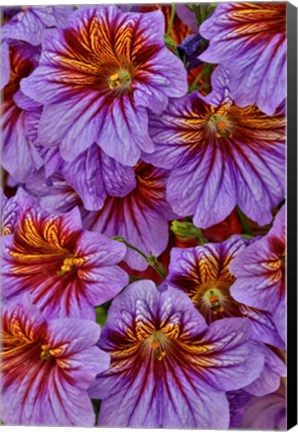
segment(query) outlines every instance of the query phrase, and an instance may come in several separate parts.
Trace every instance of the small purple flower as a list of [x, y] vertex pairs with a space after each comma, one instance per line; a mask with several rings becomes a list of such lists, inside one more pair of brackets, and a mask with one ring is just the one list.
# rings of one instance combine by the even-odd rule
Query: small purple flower
[[167, 107], [169, 97], [179, 97], [185, 94], [187, 90], [186, 72], [181, 61], [164, 46], [164, 18], [161, 11], [149, 13], [126, 13], [113, 6], [83, 6], [73, 13], [64, 29], [54, 29], [46, 32], [43, 42], [43, 49], [39, 66], [29, 78], [22, 81], [22, 91], [35, 100], [45, 105], [39, 127], [39, 138], [42, 145], [49, 147], [59, 146], [62, 157], [67, 161], [71, 161], [96, 142], [109, 156], [126, 165], [134, 166], [140, 157], [142, 151], [150, 153], [154, 151], [154, 146], [148, 132], [148, 110], [159, 113]]
[[189, 298], [183, 293], [170, 287], [161, 293], [151, 281], [141, 281], [130, 285], [113, 302], [99, 343], [100, 347], [111, 355], [111, 366], [107, 371], [100, 374], [89, 392], [94, 397], [102, 399], [99, 424], [105, 426], [113, 426], [182, 428], [225, 429], [229, 426], [229, 407], [225, 392], [243, 387], [256, 379], [262, 371], [264, 359], [263, 355], [258, 349], [258, 345], [250, 341], [250, 325], [248, 320], [229, 318], [207, 326], [203, 317], [193, 306]]
[[286, 32], [286, 4], [282, 2], [268, 3], [269, 2], [253, 3], [238, 2], [219, 4], [213, 13], [200, 27], [200, 34], [209, 41], [209, 47], [200, 57], [201, 61], [223, 65], [230, 69], [231, 89], [231, 95], [237, 105], [243, 107], [255, 104], [264, 112], [269, 115], [273, 114], [278, 106], [284, 101], [286, 94], [286, 53], [287, 49]]
[[215, 108], [203, 101], [198, 93], [193, 93], [177, 100], [172, 100], [167, 109], [162, 116], [152, 116], [150, 122], [150, 134], [157, 150], [152, 154], [143, 156], [144, 160], [160, 167], [171, 169], [167, 189], [167, 198], [173, 209], [180, 216], [194, 215], [194, 224], [201, 228], [207, 228], [225, 219], [232, 211], [237, 204], [245, 214], [262, 226], [272, 220], [271, 210], [278, 205], [285, 195], [285, 118], [283, 112], [270, 117], [264, 114], [254, 106], [243, 108], [225, 103]]
[[28, 6], [30, 7], [22, 7], [20, 11], [15, 14], [11, 19], [4, 24], [1, 30], [1, 35], [3, 39], [14, 39], [24, 41], [36, 46], [41, 44], [43, 35], [46, 28], [57, 27], [62, 27], [66, 25], [68, 16], [73, 12], [73, 6], [42, 6], [34, 7]]
[[103, 235], [87, 231], [82, 228], [80, 214], [77, 208], [68, 213], [49, 215], [38, 207], [37, 202], [33, 207], [31, 198], [27, 201], [27, 206], [23, 203], [22, 214], [18, 219], [18, 225], [13, 234], [3, 237], [4, 250], [3, 255], [2, 275], [4, 288], [3, 295], [6, 301], [30, 293], [32, 300], [48, 318], [67, 317], [94, 319], [95, 315], [94, 306], [102, 304], [111, 299], [123, 289], [128, 282], [128, 274], [117, 265], [124, 257], [126, 252], [126, 247], [122, 244], [108, 238]]
[[109, 356], [96, 346], [100, 333], [100, 326], [88, 320], [75, 320], [70, 318], [46, 320], [37, 308], [30, 303], [30, 298], [26, 296], [19, 301], [5, 306], [2, 311], [1, 377], [1, 418], [6, 425], [87, 426], [93, 426], [95, 422], [95, 416], [87, 390], [94, 380], [97, 374], [109, 367]]
[[285, 228], [285, 206], [283, 206], [278, 213], [275, 218], [273, 226], [267, 235], [250, 245], [238, 255], [230, 267], [230, 271], [235, 275], [236, 280], [231, 288], [231, 294], [237, 300], [251, 307], [259, 307], [271, 313], [282, 340], [286, 340], [286, 321], [285, 312], [286, 298], [285, 275], [285, 243], [286, 239]]
[[242, 252], [248, 246], [250, 242], [236, 235], [221, 243], [210, 243], [187, 249], [172, 248], [169, 269], [169, 274], [167, 278], [168, 283], [175, 288], [183, 291], [189, 296], [197, 309], [204, 317], [208, 323], [224, 318], [235, 317], [245, 317], [250, 320], [252, 327], [252, 338], [258, 341], [270, 344], [279, 348], [283, 348], [284, 344], [279, 336], [271, 315], [267, 312], [263, 310], [256, 304], [254, 308], [248, 307], [244, 304], [240, 303], [233, 298], [230, 291], [235, 278], [228, 268]]
[[198, 59], [198, 55], [202, 53], [207, 47], [208, 43], [205, 39], [203, 39], [201, 35], [197, 33], [197, 34], [187, 36], [181, 44], [177, 46], [177, 50], [181, 59], [185, 62], [188, 71], [189, 71], [203, 63]]
[[10, 41], [8, 46], [4, 43], [4, 52], [8, 47], [10, 63], [4, 62], [1, 67], [4, 68], [4, 85], [7, 80], [5, 77], [10, 76], [9, 82], [5, 85], [2, 96], [3, 100], [2, 106], [1, 119], [2, 157], [2, 165], [17, 181], [23, 181], [36, 169], [40, 168], [43, 162], [34, 144], [31, 139], [31, 122], [41, 110], [41, 106], [37, 103], [24, 95], [20, 89], [20, 82], [24, 77], [28, 76], [37, 65], [40, 52], [39, 48], [30, 45], [24, 42], [14, 41]]
[[[166, 249], [169, 237], [168, 221], [175, 217], [166, 199], [166, 185], [170, 171], [153, 167], [154, 166], [140, 162], [135, 166], [136, 186], [129, 194], [122, 198], [108, 197], [102, 209], [96, 212], [90, 212], [84, 216], [83, 221], [85, 228], [94, 231], [110, 236], [119, 236], [124, 238], [128, 242], [139, 249], [146, 255], [152, 254], [158, 256]], [[138, 253], [128, 248], [125, 260], [131, 268], [139, 270], [145, 270], [148, 266], [146, 260]]]

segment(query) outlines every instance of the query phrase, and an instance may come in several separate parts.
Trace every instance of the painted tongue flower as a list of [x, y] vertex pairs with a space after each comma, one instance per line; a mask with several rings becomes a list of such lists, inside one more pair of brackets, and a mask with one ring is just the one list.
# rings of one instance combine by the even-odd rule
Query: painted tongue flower
[[77, 208], [66, 214], [49, 216], [36, 205], [32, 207], [31, 203], [23, 207], [23, 213], [18, 222], [18, 226], [13, 236], [7, 236], [3, 238], [4, 247], [2, 273], [4, 290], [3, 294], [5, 299], [10, 299], [30, 292], [32, 300], [48, 318], [68, 316], [95, 319], [94, 306], [102, 304], [114, 297], [128, 282], [128, 275], [116, 265], [124, 258], [126, 251], [125, 246], [102, 235], [87, 231], [82, 228], [80, 214]]
[[99, 424], [105, 426], [156, 427], [162, 426], [166, 428], [215, 428], [226, 429], [229, 424], [229, 407], [225, 392], [242, 387], [255, 379], [260, 373], [263, 366], [264, 359], [254, 342], [249, 341], [250, 327], [248, 320], [230, 318], [214, 323], [208, 328], [203, 317], [193, 306], [189, 298], [183, 293], [171, 287], [161, 293], [151, 281], [141, 281], [130, 285], [114, 301], [110, 309], [99, 346], [111, 354], [111, 367], [97, 377], [96, 384], [89, 390], [92, 397], [103, 398], [99, 418]]
[[[30, 45], [24, 42], [14, 41], [10, 41], [8, 45], [5, 41], [3, 55], [9, 54], [9, 62], [5, 62], [2, 66], [5, 80], [1, 83], [4, 87], [2, 96], [3, 100], [1, 114], [2, 161], [2, 165], [17, 181], [24, 181], [34, 170], [42, 165], [42, 160], [30, 139], [30, 131], [27, 126], [35, 112], [41, 109], [39, 104], [29, 98], [24, 96], [20, 89], [20, 83], [21, 79], [28, 76], [37, 65], [40, 52], [39, 48]], [[9, 79], [7, 83], [7, 76]]]
[[283, 101], [286, 95], [286, 52], [287, 48], [286, 35], [286, 2], [276, 2], [272, 3], [266, 2], [251, 3], [241, 2], [232, 3], [228, 2], [218, 5], [214, 12], [200, 27], [200, 32], [203, 37], [209, 40], [209, 47], [200, 57], [201, 61], [229, 66], [230, 72], [231, 95], [238, 106], [243, 107], [255, 104], [264, 112], [270, 115], [274, 113], [276, 109]]
[[143, 159], [155, 165], [172, 169], [167, 186], [167, 198], [173, 209], [180, 216], [194, 215], [194, 224], [201, 228], [207, 228], [225, 219], [237, 204], [247, 216], [262, 226], [272, 220], [271, 209], [279, 204], [285, 194], [284, 188], [285, 178], [284, 170], [285, 156], [285, 119], [282, 113], [270, 117], [265, 115], [254, 106], [243, 108], [225, 103], [215, 108], [203, 101], [199, 94], [193, 93], [178, 100], [173, 100], [161, 117], [153, 116], [150, 123], [150, 132], [156, 147], [155, 153], [143, 156]]
[[88, 320], [76, 320], [69, 318], [46, 321], [38, 309], [30, 303], [29, 297], [25, 296], [19, 302], [6, 305], [2, 312], [1, 343], [1, 418], [5, 424], [22, 425], [44, 425], [48, 426], [59, 425], [93, 426], [95, 422], [95, 416], [87, 390], [94, 380], [95, 375], [109, 367], [109, 356], [96, 346], [100, 333], [99, 326]]
[[249, 246], [239, 254], [231, 265], [230, 270], [237, 279], [230, 290], [235, 299], [251, 307], [259, 307], [272, 313], [273, 318], [281, 337], [285, 340], [286, 336], [286, 314], [285, 310], [286, 300], [285, 271], [285, 249], [286, 245], [285, 222], [285, 206], [283, 206], [275, 218], [273, 226], [267, 235]]
[[[169, 171], [153, 167], [140, 161], [135, 167], [136, 181], [136, 187], [129, 194], [122, 198], [108, 197], [102, 209], [97, 212], [91, 212], [84, 217], [83, 223], [86, 228], [109, 236], [120, 236], [135, 247], [139, 249], [147, 256], [151, 253], [157, 257], [166, 249], [169, 237], [168, 220], [174, 216], [169, 205], [166, 200], [166, 183], [169, 175]], [[129, 248], [124, 259], [131, 268], [139, 270], [144, 270], [149, 266], [143, 257]]]
[[168, 51], [164, 44], [164, 18], [162, 12], [158, 11], [150, 13], [125, 13], [113, 6], [83, 6], [73, 13], [64, 29], [54, 29], [46, 32], [39, 67], [30, 77], [22, 82], [23, 92], [35, 100], [45, 105], [40, 124], [40, 142], [46, 146], [60, 146], [61, 155], [66, 160], [71, 160], [95, 142], [110, 156], [124, 164], [133, 166], [138, 160], [142, 151], [150, 153], [155, 149], [148, 132], [148, 109], [158, 114], [166, 108], [169, 96], [178, 98], [187, 92], [186, 72], [181, 61]]
[[54, 27], [58, 26], [59, 27], [66, 25], [68, 16], [73, 12], [73, 6], [46, 6], [44, 7], [40, 6], [38, 7], [24, 7], [8, 21], [4, 25], [1, 30], [1, 37], [4, 38], [21, 40], [29, 43], [32, 45], [39, 45], [42, 41], [43, 34], [46, 28]]
[[191, 299], [197, 309], [204, 317], [208, 323], [224, 318], [233, 317], [247, 317], [251, 321], [252, 327], [252, 337], [256, 340], [263, 342], [282, 348], [284, 345], [279, 336], [270, 314], [262, 310], [256, 299], [254, 309], [238, 302], [231, 295], [230, 289], [235, 279], [229, 269], [231, 264], [242, 252], [250, 242], [236, 235], [221, 243], [211, 243], [187, 249], [173, 248], [171, 252], [171, 256], [169, 268], [169, 274], [167, 280], [170, 285], [185, 292]]

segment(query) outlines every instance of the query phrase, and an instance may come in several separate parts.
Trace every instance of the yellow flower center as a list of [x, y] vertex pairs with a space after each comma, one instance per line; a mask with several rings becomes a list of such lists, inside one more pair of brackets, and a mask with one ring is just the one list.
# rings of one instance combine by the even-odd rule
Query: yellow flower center
[[213, 314], [215, 314], [215, 316], [218, 312], [222, 312], [224, 311], [223, 300], [224, 302], [224, 297], [219, 289], [215, 288], [213, 288], [206, 291], [203, 297], [205, 304], [209, 306]]
[[131, 74], [127, 71], [122, 69], [117, 72], [111, 75], [110, 76], [108, 82], [109, 88], [112, 90], [119, 88], [123, 89], [127, 89], [131, 88], [132, 79]]
[[51, 349], [49, 345], [41, 345], [41, 351], [40, 358], [43, 360], [49, 360], [50, 357], [53, 357], [61, 353], [62, 350], [60, 348], [52, 349]]
[[209, 130], [214, 133], [217, 138], [224, 137], [232, 137], [231, 128], [232, 124], [228, 112], [230, 107], [228, 104], [224, 104], [215, 111], [215, 107], [211, 107], [212, 115], [208, 118], [207, 125]]
[[59, 275], [63, 275], [67, 272], [71, 271], [76, 267], [81, 266], [79, 265], [83, 264], [84, 260], [83, 258], [67, 257], [69, 258], [65, 258], [61, 267], [61, 270], [57, 272]]
[[151, 337], [149, 338], [150, 346], [153, 350], [154, 352], [154, 356], [156, 360], [160, 361], [165, 357], [166, 353], [162, 346], [163, 345], [162, 342], [165, 342], [166, 337], [164, 336], [162, 332], [158, 331], [155, 331]]

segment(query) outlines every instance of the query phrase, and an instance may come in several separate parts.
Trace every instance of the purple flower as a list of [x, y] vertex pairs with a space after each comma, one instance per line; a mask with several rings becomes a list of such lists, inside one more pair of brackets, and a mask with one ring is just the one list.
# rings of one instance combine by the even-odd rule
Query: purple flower
[[286, 95], [286, 52], [287, 48], [286, 35], [286, 4], [282, 2], [276, 2], [272, 4], [267, 2], [253, 3], [237, 2], [239, 3], [225, 3], [218, 5], [214, 12], [200, 27], [200, 34], [209, 41], [209, 47], [200, 57], [201, 61], [228, 66], [230, 70], [231, 88], [231, 95], [238, 106], [243, 107], [255, 104], [264, 112], [269, 115], [273, 114], [278, 106], [282, 103]]
[[230, 290], [235, 278], [229, 269], [231, 265], [247, 246], [250, 242], [244, 239], [236, 235], [221, 243], [211, 243], [187, 249], [172, 248], [167, 281], [173, 287], [183, 291], [188, 295], [197, 309], [204, 317], [208, 323], [224, 318], [233, 317], [246, 317], [251, 321], [252, 329], [252, 338], [258, 341], [266, 343], [282, 348], [284, 347], [284, 343], [279, 336], [271, 315], [267, 312], [261, 309], [257, 301], [254, 308], [249, 307], [235, 300], [231, 295]]
[[73, 6], [46, 6], [32, 7], [24, 7], [8, 21], [4, 25], [1, 30], [1, 35], [3, 39], [15, 39], [27, 42], [35, 46], [41, 43], [44, 32], [46, 28], [55, 27], [62, 27], [66, 25], [68, 16], [73, 12]]
[[278, 429], [283, 431], [287, 429], [286, 406], [286, 390], [284, 381], [282, 381], [279, 389], [275, 392], [262, 397], [253, 397], [244, 405], [242, 421], [238, 427], [247, 430], [274, 430]]
[[235, 105], [224, 104], [216, 108], [203, 101], [196, 92], [177, 100], [173, 100], [162, 116], [152, 116], [150, 124], [150, 132], [157, 151], [150, 155], [144, 155], [143, 159], [157, 166], [171, 169], [167, 190], [167, 198], [173, 209], [180, 216], [194, 215], [194, 224], [202, 228], [207, 228], [225, 219], [232, 211], [237, 204], [245, 214], [260, 225], [268, 224], [272, 218], [271, 209], [279, 204], [285, 194], [284, 186], [285, 180], [285, 119], [282, 113], [270, 117], [262, 113], [254, 106], [242, 109]]
[[[168, 221], [175, 216], [166, 200], [166, 183], [168, 179], [169, 171], [156, 168], [151, 165], [139, 162], [135, 168], [136, 181], [136, 185], [135, 189], [123, 198], [108, 197], [102, 209], [96, 212], [91, 212], [83, 218], [84, 226], [88, 229], [110, 236], [120, 236], [147, 255], [151, 254], [158, 256], [166, 249], [169, 236]], [[125, 260], [130, 267], [139, 270], [144, 270], [149, 266], [143, 257], [133, 250], [128, 248]]]
[[57, 171], [63, 175], [68, 185], [72, 187], [77, 193], [81, 199], [86, 210], [98, 210], [102, 208], [107, 197], [108, 196], [124, 197], [134, 189], [136, 185], [134, 169], [121, 164], [107, 155], [95, 143], [79, 155], [71, 162], [67, 162], [62, 159], [58, 151], [49, 148], [45, 156], [45, 169], [48, 175]]
[[[41, 106], [37, 103], [24, 95], [19, 88], [21, 79], [29, 75], [36, 66], [38, 62], [39, 54], [39, 49], [24, 42], [14, 41], [10, 41], [9, 46], [9, 52], [10, 64], [5, 62], [1, 65], [4, 69], [4, 77], [8, 75], [10, 76], [9, 82], [5, 85], [2, 97], [3, 97], [1, 122], [2, 154], [2, 165], [16, 180], [23, 181], [36, 169], [42, 166], [43, 162], [34, 144], [31, 139], [31, 122], [41, 110]], [[5, 77], [3, 84], [8, 80]]]
[[150, 153], [155, 149], [148, 132], [148, 110], [158, 113], [165, 109], [168, 103], [168, 97], [179, 97], [187, 92], [186, 72], [181, 61], [165, 47], [163, 39], [164, 33], [164, 18], [161, 11], [149, 13], [125, 13], [113, 6], [83, 6], [73, 13], [66, 28], [47, 31], [43, 41], [43, 49], [39, 66], [29, 78], [22, 81], [22, 91], [35, 100], [45, 105], [39, 127], [39, 137], [41, 144], [48, 147], [59, 146], [62, 157], [66, 160], [71, 161], [95, 142], [110, 156], [124, 164], [132, 166], [138, 161], [142, 151]]
[[181, 44], [177, 46], [177, 48], [180, 58], [185, 61], [186, 66], [188, 71], [202, 64], [201, 60], [198, 59], [198, 55], [202, 53], [207, 47], [208, 43], [207, 41], [203, 39], [201, 35], [197, 33], [197, 34], [187, 36]]
[[35, 205], [35, 201], [34, 198], [25, 193], [22, 188], [19, 188], [14, 196], [10, 198], [6, 197], [1, 188], [1, 200], [2, 198], [1, 209], [2, 235], [8, 235], [13, 233], [17, 227], [19, 218], [22, 213], [23, 205]]
[[252, 397], [252, 395], [241, 389], [235, 391], [227, 392], [227, 398], [229, 402], [230, 410], [230, 420], [229, 429], [239, 429], [242, 419], [244, 410], [247, 403]]
[[49, 213], [66, 213], [79, 206], [82, 215], [84, 218], [84, 209], [81, 201], [78, 195], [71, 186], [66, 183], [65, 179], [61, 173], [57, 172], [49, 177], [46, 177], [45, 171], [42, 167], [40, 171], [31, 176], [26, 183], [25, 186], [26, 191], [38, 199], [41, 207]]
[[99, 346], [111, 355], [111, 366], [107, 371], [100, 374], [90, 392], [91, 396], [103, 399], [99, 419], [99, 425], [110, 426], [185, 428], [215, 428], [226, 429], [229, 424], [229, 407], [225, 392], [243, 387], [257, 378], [262, 370], [264, 359], [256, 344], [250, 341], [250, 326], [248, 320], [230, 318], [213, 323], [208, 328], [203, 317], [193, 306], [189, 298], [183, 293], [170, 287], [161, 293], [151, 281], [141, 281], [131, 285], [115, 299], [110, 309]]
[[285, 362], [281, 357], [283, 357], [283, 354], [279, 352], [277, 353], [272, 349], [267, 346], [263, 345], [258, 347], [263, 352], [265, 360], [264, 367], [262, 372], [258, 378], [253, 382], [247, 386], [243, 387], [244, 390], [253, 395], [258, 396], [263, 396], [271, 393], [279, 389], [280, 381], [282, 376], [282, 378], [286, 377], [287, 373]]
[[285, 340], [286, 336], [286, 325], [285, 310], [286, 298], [285, 275], [285, 206], [283, 206], [275, 218], [273, 226], [267, 235], [253, 243], [240, 253], [231, 265], [229, 270], [235, 275], [236, 280], [231, 289], [232, 296], [237, 300], [251, 307], [259, 307], [272, 313], [273, 319], [281, 337]]
[[2, 313], [2, 326], [1, 367], [2, 371], [1, 382], [2, 395], [1, 400], [1, 418], [5, 424], [22, 425], [94, 426], [95, 416], [87, 390], [99, 372], [104, 371], [109, 365], [109, 356], [96, 346], [100, 333], [100, 329], [98, 325], [88, 320], [75, 320], [70, 318], [46, 320], [37, 308], [30, 303], [29, 297], [25, 296], [18, 302], [4, 306]]
[[2, 272], [4, 290], [3, 294], [6, 301], [29, 292], [32, 300], [48, 318], [61, 317], [70, 317], [95, 319], [94, 306], [99, 305], [113, 298], [128, 282], [128, 275], [117, 264], [124, 258], [127, 248], [122, 244], [99, 234], [87, 231], [82, 228], [80, 214], [77, 208], [68, 213], [49, 215], [40, 209], [37, 205], [33, 206], [30, 198], [26, 207], [24, 202], [22, 216], [18, 219], [18, 225], [13, 235], [3, 237], [4, 246]]

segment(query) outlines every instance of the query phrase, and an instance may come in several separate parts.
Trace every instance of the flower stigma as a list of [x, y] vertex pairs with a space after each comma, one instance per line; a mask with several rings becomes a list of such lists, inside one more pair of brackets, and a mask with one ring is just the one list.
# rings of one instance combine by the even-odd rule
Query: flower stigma
[[132, 79], [131, 74], [127, 71], [122, 69], [118, 72], [113, 74], [109, 77], [108, 84], [110, 89], [113, 90], [119, 88], [124, 89], [128, 89], [131, 87]]
[[154, 351], [154, 355], [156, 360], [160, 361], [165, 357], [166, 353], [162, 348], [161, 341], [166, 337], [159, 331], [155, 331], [151, 337], [149, 338], [150, 340], [150, 345], [151, 347]]
[[212, 289], [207, 290], [203, 297], [203, 298], [205, 302], [210, 308], [213, 314], [215, 314], [215, 315], [219, 312], [223, 312], [224, 310], [224, 306], [222, 305], [223, 297], [221, 293], [218, 289], [214, 288]]

